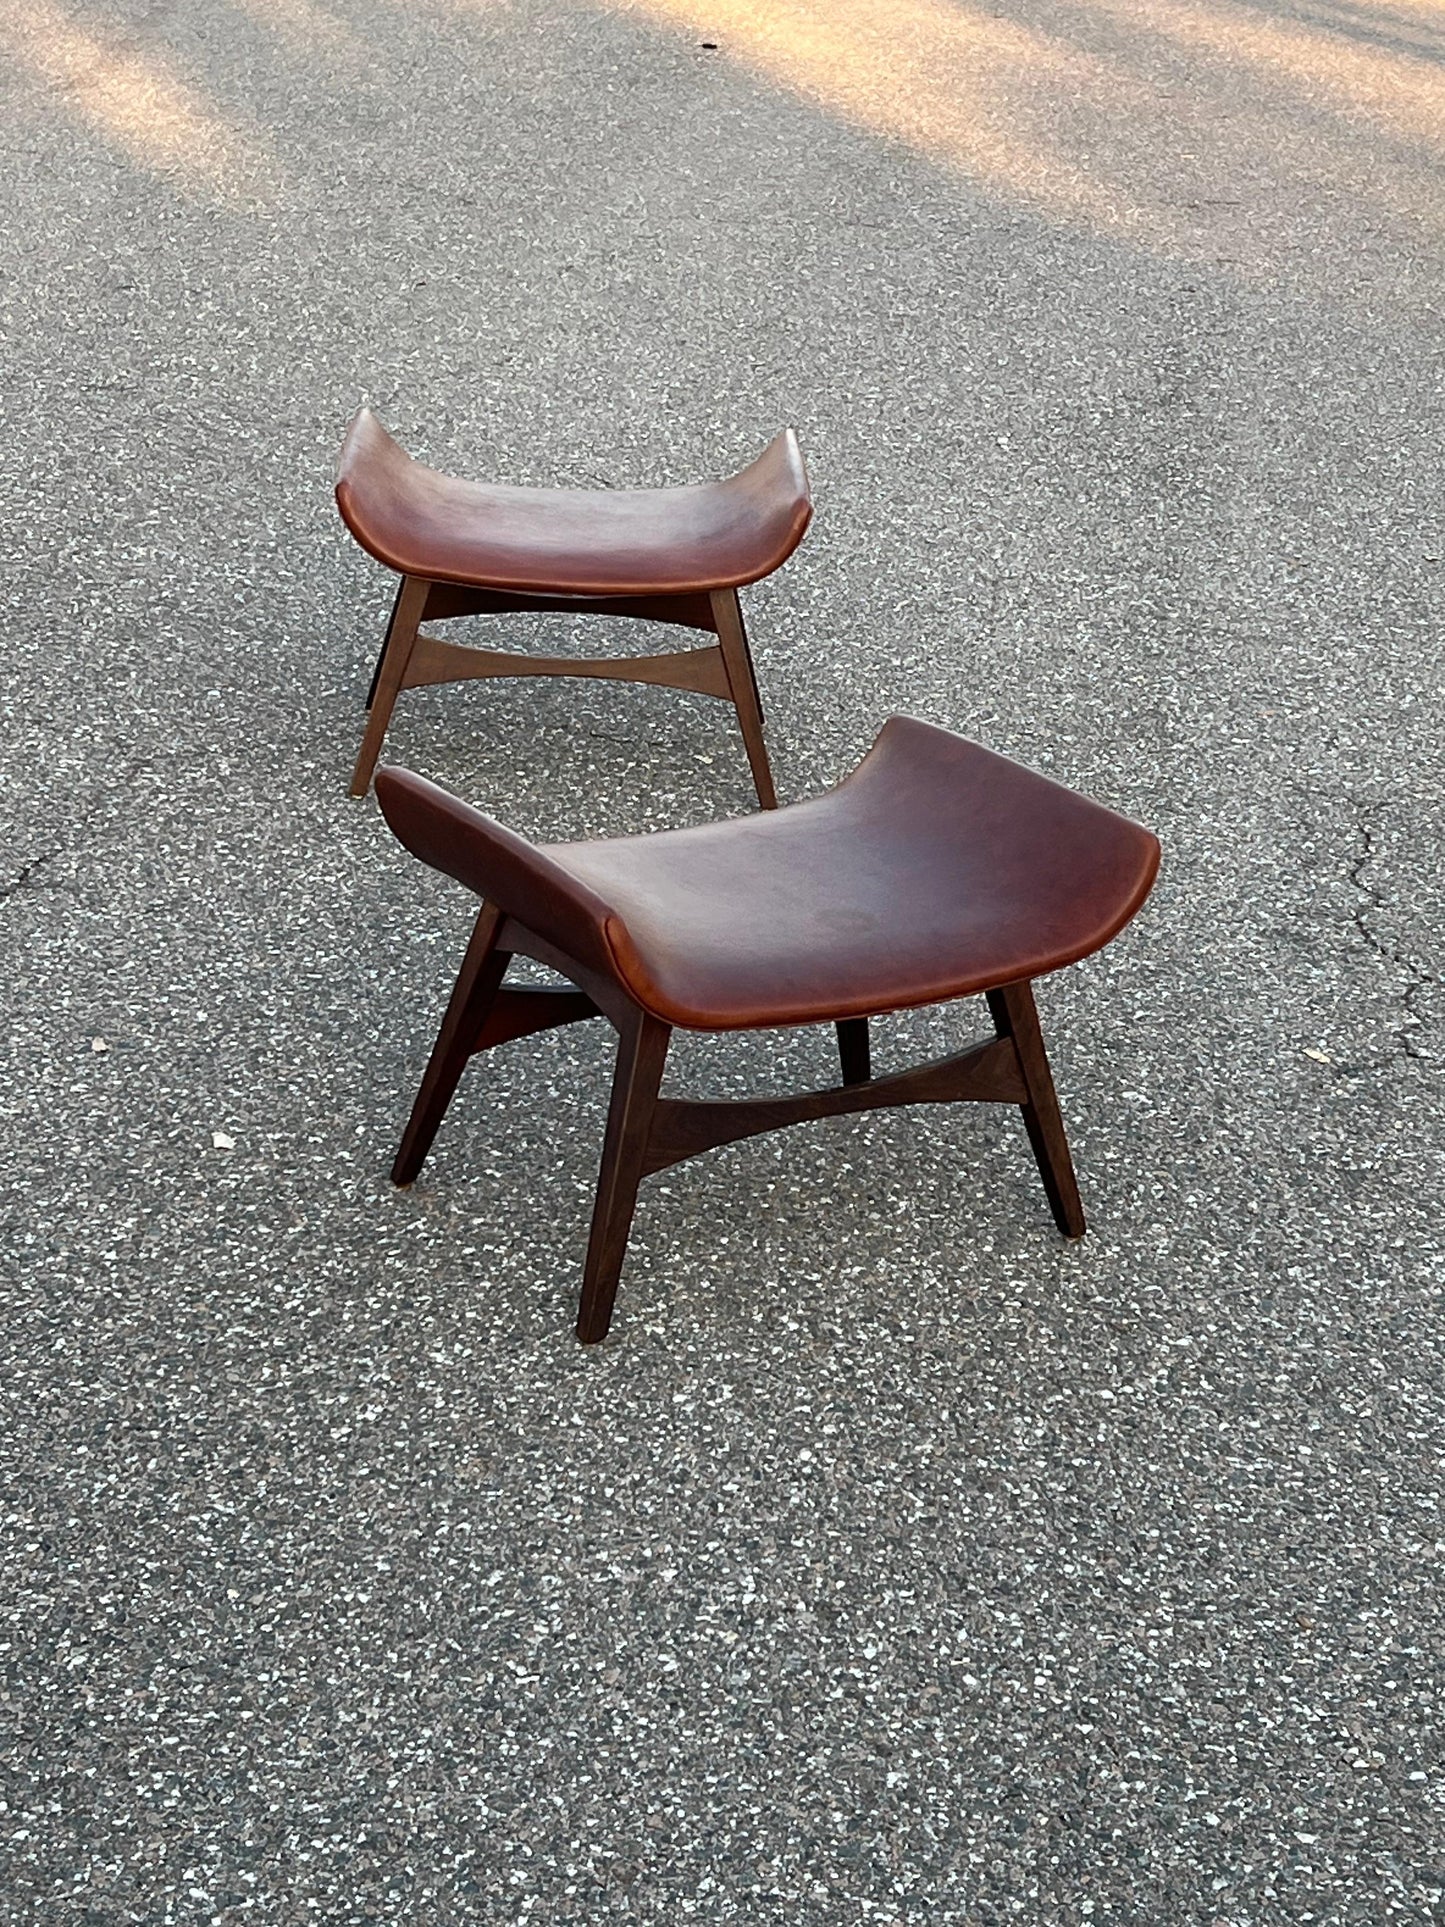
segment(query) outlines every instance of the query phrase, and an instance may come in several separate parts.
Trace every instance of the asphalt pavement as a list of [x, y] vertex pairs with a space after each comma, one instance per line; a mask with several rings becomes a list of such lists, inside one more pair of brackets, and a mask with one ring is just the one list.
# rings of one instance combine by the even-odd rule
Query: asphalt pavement
[[[765, 1927], [1021, 1922], [1235, 1927], [1438, 1919], [1445, 1888], [1441, 1571], [1445, 1130], [1442, 266], [1445, 54], [1438, 8], [1405, 0], [407, 0], [10, 0], [0, 15], [3, 657], [0, 930], [7, 961], [0, 1218], [4, 1695], [0, 1919], [7, 1923], [736, 1922]], [[584, 1351], [570, 1335], [608, 1082], [605, 1026], [521, 1041], [470, 1072], [421, 1183], [398, 1193], [386, 1173], [475, 908], [345, 793], [392, 584], [345, 536], [329, 494], [341, 433], [363, 399], [425, 460], [486, 479], [621, 487], [728, 474], [791, 423], [810, 460], [818, 514], [799, 554], [746, 599], [780, 791], [796, 799], [843, 775], [895, 710], [951, 726], [1148, 823], [1166, 850], [1153, 900], [1113, 948], [1039, 991], [1092, 1231], [1074, 1247], [1054, 1233], [1016, 1118], [977, 1106], [837, 1120], [727, 1148], [648, 1184], [608, 1342]], [[528, 834], [553, 838], [698, 822], [749, 808], [747, 765], [725, 706], [663, 689], [520, 681], [403, 695], [386, 752]], [[685, 1041], [678, 1089], [793, 1088], [833, 1076], [829, 1033]], [[979, 1012], [947, 1007], [877, 1027], [884, 1066], [975, 1035]], [[510, 647], [586, 648], [597, 633], [558, 617], [507, 627]]]

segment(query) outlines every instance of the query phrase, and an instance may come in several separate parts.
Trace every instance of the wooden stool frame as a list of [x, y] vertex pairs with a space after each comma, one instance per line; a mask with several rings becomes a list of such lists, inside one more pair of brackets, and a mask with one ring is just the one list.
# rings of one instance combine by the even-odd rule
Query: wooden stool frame
[[[471, 587], [407, 575], [401, 580], [367, 701], [369, 719], [352, 777], [351, 794], [361, 798], [369, 789], [398, 694], [404, 689], [469, 680], [505, 677], [564, 676], [646, 683], [708, 695], [731, 703], [735, 708], [759, 802], [765, 810], [778, 806], [763, 733], [763, 713], [737, 591], [733, 588], [679, 595], [587, 598], [553, 597]], [[717, 640], [709, 645], [641, 657], [547, 657], [454, 644], [422, 631], [423, 622], [512, 612], [555, 612], [617, 616], [655, 621], [711, 633]]]
[[[1018, 1105], [1054, 1219], [1063, 1235], [1077, 1239], [1087, 1229], [1030, 983], [1017, 982], [985, 992], [996, 1036], [964, 1052], [874, 1080], [871, 1073], [867, 1017], [846, 1018], [836, 1024], [844, 1082], [838, 1087], [754, 1100], [698, 1101], [662, 1097], [661, 1085], [672, 1028], [637, 1005], [616, 983], [593, 972], [488, 903], [478, 919], [392, 1170], [393, 1183], [407, 1186], [417, 1178], [469, 1058], [510, 1040], [601, 1015], [618, 1031], [619, 1045], [576, 1330], [582, 1343], [599, 1343], [608, 1330], [641, 1180], [718, 1146], [810, 1120], [915, 1103], [970, 1101]], [[533, 958], [570, 980], [557, 987], [514, 987], [503, 982], [512, 955]]]

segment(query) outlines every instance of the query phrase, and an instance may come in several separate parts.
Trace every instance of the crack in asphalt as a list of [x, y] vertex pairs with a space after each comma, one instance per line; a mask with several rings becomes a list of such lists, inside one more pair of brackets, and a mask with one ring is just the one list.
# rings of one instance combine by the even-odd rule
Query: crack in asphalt
[[45, 851], [30, 860], [7, 882], [0, 885], [0, 901], [7, 900], [27, 885], [41, 868], [63, 852], [65, 846], [61, 845]]
[[1393, 1058], [1402, 1057], [1419, 1062], [1426, 1061], [1426, 1054], [1417, 1046], [1412, 1033], [1425, 1027], [1426, 1021], [1418, 1006], [1418, 997], [1433, 980], [1402, 947], [1386, 939], [1372, 925], [1370, 912], [1383, 910], [1389, 902], [1385, 894], [1367, 879], [1365, 872], [1378, 856], [1374, 833], [1367, 821], [1361, 820], [1359, 827], [1361, 846], [1351, 863], [1346, 877], [1364, 900], [1352, 913], [1352, 921], [1369, 950], [1404, 972], [1407, 980], [1401, 1001], [1405, 1017], [1392, 1031], [1393, 1048], [1387, 1057], [1339, 1066], [1342, 1074], [1381, 1068]]
[[46, 866], [61, 856], [77, 853], [84, 845], [87, 833], [102, 815], [106, 804], [117, 791], [134, 782], [149, 766], [146, 762], [138, 761], [124, 766], [117, 784], [92, 800], [76, 821], [71, 837], [35, 855], [7, 880], [0, 882], [0, 903], [7, 901], [24, 890]]

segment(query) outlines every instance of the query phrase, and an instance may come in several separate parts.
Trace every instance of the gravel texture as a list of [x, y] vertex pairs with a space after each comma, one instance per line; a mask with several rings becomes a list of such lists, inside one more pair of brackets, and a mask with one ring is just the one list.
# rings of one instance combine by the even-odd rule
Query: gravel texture
[[[1443, 704], [1441, 693], [1441, 16], [1407, 0], [1004, 0], [993, 12], [935, 0], [334, 0], [11, 0], [0, 18], [6, 595], [0, 933], [9, 961], [3, 1217], [3, 1922], [739, 1922], [808, 1927], [1030, 1921], [1217, 1927], [1438, 1919], [1445, 1883], [1441, 1689]], [[648, 1185], [608, 1344], [583, 1352], [570, 1331], [607, 1085], [603, 1026], [521, 1042], [472, 1073], [414, 1192], [384, 1175], [470, 922], [464, 893], [409, 861], [345, 787], [390, 586], [339, 528], [328, 487], [344, 423], [361, 398], [437, 464], [519, 482], [662, 483], [728, 472], [791, 421], [812, 460], [819, 514], [804, 549], [748, 602], [780, 789], [796, 797], [832, 782], [896, 708], [949, 724], [1144, 819], [1167, 849], [1153, 903], [1113, 949], [1040, 993], [1093, 1230], [1077, 1248], [1055, 1237], [1015, 1118], [971, 1107], [836, 1121], [730, 1148]], [[562, 836], [702, 820], [749, 805], [742, 749], [723, 706], [666, 692], [536, 682], [404, 696], [388, 751], [530, 833]], [[679, 1084], [722, 1092], [829, 1077], [827, 1034], [685, 1042]], [[977, 1025], [954, 1009], [888, 1025], [878, 1057], [896, 1065]]]

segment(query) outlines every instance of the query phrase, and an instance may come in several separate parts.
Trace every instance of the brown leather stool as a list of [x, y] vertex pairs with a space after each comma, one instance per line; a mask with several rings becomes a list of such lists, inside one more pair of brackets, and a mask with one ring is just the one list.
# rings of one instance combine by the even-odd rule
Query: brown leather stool
[[[382, 769], [376, 791], [388, 823], [409, 850], [485, 899], [391, 1175], [399, 1185], [416, 1178], [469, 1057], [520, 1036], [602, 1014], [621, 1036], [576, 1332], [585, 1343], [606, 1335], [640, 1180], [712, 1147], [806, 1120], [915, 1102], [978, 1100], [1019, 1105], [1055, 1220], [1066, 1236], [1083, 1235], [1085, 1223], [1030, 983], [1105, 946], [1142, 906], [1158, 870], [1159, 844], [1145, 828], [940, 728], [895, 716], [856, 772], [830, 794], [771, 813], [648, 836], [536, 847], [410, 772]], [[752, 1101], [693, 1102], [658, 1095], [672, 1027], [722, 1031], [827, 1022], [838, 1025], [843, 1087]], [[985, 992], [996, 1036], [958, 1055], [875, 1080], [870, 1073], [869, 1016]], [[529, 956], [560, 972], [577, 989], [504, 986], [510, 956]]]
[[[593, 492], [480, 485], [447, 476], [411, 459], [369, 410], [363, 408], [350, 426], [341, 455], [335, 494], [342, 517], [362, 548], [402, 577], [368, 702], [370, 717], [352, 779], [352, 795], [366, 794], [399, 690], [478, 677], [564, 675], [653, 683], [719, 697], [735, 705], [760, 804], [776, 807], [756, 682], [737, 590], [774, 572], [798, 547], [812, 514], [807, 477], [794, 433], [780, 434], [750, 467], [724, 482], [673, 489]], [[637, 617], [713, 633], [715, 644], [657, 655], [606, 659], [552, 658], [458, 646], [421, 632], [422, 621], [524, 610]]]

